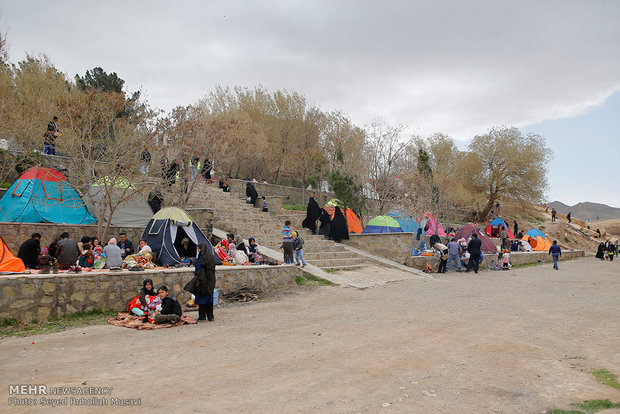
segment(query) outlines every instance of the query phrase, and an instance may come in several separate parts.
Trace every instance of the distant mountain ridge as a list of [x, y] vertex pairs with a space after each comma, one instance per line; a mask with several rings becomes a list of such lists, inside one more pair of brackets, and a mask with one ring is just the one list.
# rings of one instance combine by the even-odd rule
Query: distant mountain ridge
[[553, 201], [547, 205], [551, 208], [555, 208], [559, 213], [564, 214], [571, 212], [572, 217], [578, 218], [585, 221], [589, 218], [592, 220], [600, 219], [598, 220], [620, 219], [620, 208], [611, 207], [604, 204], [588, 202], [582, 202], [573, 206], [569, 206], [559, 201]]

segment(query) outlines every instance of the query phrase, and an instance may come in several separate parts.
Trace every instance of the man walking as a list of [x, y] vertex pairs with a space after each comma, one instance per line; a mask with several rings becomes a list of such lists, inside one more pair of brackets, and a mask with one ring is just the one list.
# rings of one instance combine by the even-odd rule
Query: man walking
[[552, 255], [553, 261], [554, 262], [553, 269], [555, 270], [559, 270], [558, 267], [558, 260], [559, 258], [562, 254], [560, 246], [557, 244], [557, 240], [554, 240], [552, 245], [549, 250], [549, 254]]
[[470, 255], [466, 272], [468, 272], [473, 268], [475, 273], [477, 274], [479, 270], [480, 259], [481, 255], [481, 249], [482, 243], [477, 234], [474, 233], [471, 240], [468, 244], [467, 249]]
[[552, 208], [551, 214], [552, 216], [552, 222], [555, 222], [556, 216], [556, 212], [555, 208]]

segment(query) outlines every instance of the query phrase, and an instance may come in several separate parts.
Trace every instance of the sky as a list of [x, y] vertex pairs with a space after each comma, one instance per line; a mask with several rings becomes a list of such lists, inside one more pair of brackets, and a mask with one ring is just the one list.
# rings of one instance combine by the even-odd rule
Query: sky
[[326, 110], [341, 110], [361, 127], [380, 117], [388, 123], [406, 125], [408, 133], [424, 136], [441, 131], [453, 137], [462, 149], [474, 137], [497, 125], [516, 126], [525, 132], [543, 135], [555, 155], [549, 166], [549, 201], [558, 200], [570, 205], [586, 200], [620, 207], [620, 181], [618, 167], [620, 153], [620, 0], [476, 1], [357, 1], [318, 0], [314, 1], [162, 1], [154, 0], [70, 1], [0, 0], [0, 28], [8, 37], [10, 58], [14, 63], [27, 55], [46, 54], [58, 69], [72, 76], [98, 66], [125, 79], [127, 90], [141, 89], [151, 105], [165, 110], [195, 102], [218, 85], [297, 90], [305, 95], [310, 103]]

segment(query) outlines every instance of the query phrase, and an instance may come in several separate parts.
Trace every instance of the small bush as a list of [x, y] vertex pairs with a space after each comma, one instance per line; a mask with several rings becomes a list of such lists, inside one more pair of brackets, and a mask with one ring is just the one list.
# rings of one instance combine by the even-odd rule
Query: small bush
[[14, 318], [2, 318], [2, 320], [0, 320], [0, 327], [4, 327], [13, 326], [18, 324], [18, 321]]

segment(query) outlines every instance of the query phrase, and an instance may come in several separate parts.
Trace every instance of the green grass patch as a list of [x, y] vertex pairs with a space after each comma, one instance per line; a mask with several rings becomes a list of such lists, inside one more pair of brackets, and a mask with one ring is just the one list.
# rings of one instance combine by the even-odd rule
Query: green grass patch
[[5, 182], [0, 182], [0, 189], [8, 189], [11, 185], [11, 183]]
[[296, 277], [296, 281], [297, 285], [302, 286], [325, 286], [332, 285], [332, 282], [312, 275], [302, 275], [304, 276], [300, 276]]
[[288, 210], [301, 211], [305, 211], [307, 210], [307, 206], [303, 204], [283, 204], [282, 207], [283, 209]]
[[616, 374], [604, 369], [596, 370], [591, 372], [600, 382], [604, 384], [615, 388], [620, 389], [620, 383], [618, 383]]
[[543, 264], [547, 264], [544, 262], [535, 262], [533, 263], [526, 263], [517, 265], [513, 265], [513, 268], [525, 268], [529, 267], [538, 266]]
[[115, 310], [92, 309], [88, 311], [76, 313], [55, 318], [45, 321], [32, 320], [29, 322], [19, 322], [12, 318], [4, 318], [0, 323], [0, 337], [5, 337], [16, 336], [20, 337], [61, 331], [66, 329], [107, 323], [108, 318], [117, 314]]
[[548, 414], [588, 414], [595, 413], [602, 410], [620, 407], [620, 402], [614, 403], [607, 399], [603, 400], [588, 400], [578, 403], [571, 403], [570, 405], [576, 409], [565, 410], [561, 409], [548, 409], [546, 410]]

